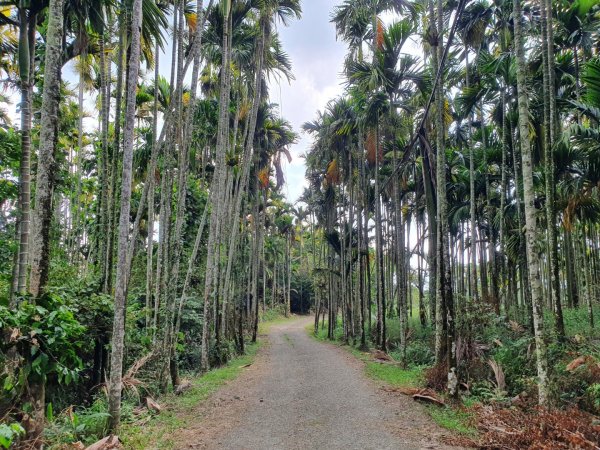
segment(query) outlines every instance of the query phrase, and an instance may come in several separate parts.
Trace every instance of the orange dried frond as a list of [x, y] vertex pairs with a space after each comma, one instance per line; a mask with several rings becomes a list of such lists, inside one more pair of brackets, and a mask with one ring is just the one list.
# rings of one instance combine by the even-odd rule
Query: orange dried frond
[[576, 196], [569, 199], [563, 215], [563, 223], [565, 230], [569, 231], [569, 232], [573, 231], [574, 221], [578, 209], [580, 204], [580, 196]]
[[185, 14], [186, 21], [188, 26], [191, 33], [193, 33], [196, 31], [197, 21], [197, 14], [195, 13], [187, 13], [189, 14]]
[[340, 174], [339, 165], [337, 159], [333, 159], [328, 165], [326, 173], [326, 178], [328, 183], [333, 184], [339, 184], [340, 180]]
[[377, 24], [376, 43], [376, 47], [379, 51], [383, 48], [384, 42], [384, 34], [385, 30], [384, 25], [380, 18], [378, 16], [377, 20]]
[[260, 184], [263, 189], [265, 189], [269, 186], [270, 171], [268, 166], [267, 166], [263, 168], [258, 172], [258, 177]]

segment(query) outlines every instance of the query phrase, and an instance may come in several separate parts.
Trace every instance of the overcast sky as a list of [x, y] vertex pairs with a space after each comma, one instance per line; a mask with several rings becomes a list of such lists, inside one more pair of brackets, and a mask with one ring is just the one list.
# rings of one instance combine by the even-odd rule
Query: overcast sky
[[329, 22], [332, 9], [341, 0], [302, 0], [302, 19], [293, 21], [288, 28], [280, 24], [278, 28], [284, 49], [289, 55], [292, 61], [295, 78], [290, 84], [284, 79], [279, 83], [275, 80], [271, 80], [271, 101], [280, 104], [282, 116], [291, 122], [295, 131], [300, 135], [299, 141], [290, 149], [293, 159], [286, 169], [287, 184], [282, 190], [290, 202], [295, 202], [302, 193], [306, 183], [304, 177], [305, 167], [302, 155], [310, 148], [311, 138], [301, 132], [301, 125], [305, 122], [316, 119], [317, 111], [323, 109], [329, 100], [341, 94], [343, 90], [341, 74], [346, 48], [342, 42], [336, 41], [334, 25]]

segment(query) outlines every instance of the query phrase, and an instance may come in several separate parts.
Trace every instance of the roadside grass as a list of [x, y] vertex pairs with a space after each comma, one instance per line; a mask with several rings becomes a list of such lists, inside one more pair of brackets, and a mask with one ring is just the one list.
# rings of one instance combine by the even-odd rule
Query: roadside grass
[[421, 387], [423, 384], [423, 368], [410, 368], [404, 369], [394, 365], [368, 361], [366, 364], [366, 373], [370, 378], [381, 381], [388, 385], [398, 388], [410, 388]]
[[[399, 389], [424, 387], [425, 379], [424, 374], [427, 366], [415, 366], [403, 368], [393, 363], [382, 363], [373, 360], [371, 353], [360, 350], [356, 345], [345, 345], [342, 341], [343, 331], [339, 325], [334, 332], [335, 340], [327, 340], [327, 328], [320, 327], [315, 335], [314, 326], [311, 322], [306, 328], [307, 333], [315, 339], [319, 341], [333, 343], [342, 347], [364, 363], [366, 376], [380, 382], [387, 386]], [[442, 407], [431, 405], [427, 405], [425, 409], [435, 423], [453, 433], [474, 439], [477, 435], [477, 431], [472, 425], [473, 414], [461, 407], [447, 406]], [[391, 351], [389, 355], [394, 358], [396, 352]], [[419, 324], [419, 332], [421, 332]]]
[[473, 418], [473, 414], [468, 411], [458, 408], [448, 406], [442, 407], [432, 405], [428, 405], [426, 409], [429, 414], [436, 424], [457, 434], [473, 439], [477, 438], [478, 434], [477, 430], [471, 425]]
[[203, 375], [192, 380], [192, 388], [180, 396], [170, 393], [160, 398], [160, 404], [164, 410], [159, 414], [143, 417], [137, 420], [133, 420], [123, 423], [119, 435], [127, 449], [138, 450], [151, 448], [160, 449], [170, 449], [174, 448], [173, 434], [178, 430], [199, 419], [194, 413], [194, 409], [197, 405], [206, 400], [209, 396], [226, 383], [238, 377], [245, 367], [253, 362], [257, 352], [261, 346], [261, 342], [246, 345], [246, 354], [232, 359], [225, 365], [210, 371]]

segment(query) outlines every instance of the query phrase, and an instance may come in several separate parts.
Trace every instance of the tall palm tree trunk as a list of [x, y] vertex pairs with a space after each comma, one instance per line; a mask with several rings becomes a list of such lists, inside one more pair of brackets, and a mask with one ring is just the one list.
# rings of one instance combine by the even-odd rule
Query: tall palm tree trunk
[[[50, 259], [50, 228], [53, 210], [52, 203], [54, 185], [55, 161], [55, 151], [57, 140], [59, 103], [60, 99], [60, 89], [64, 24], [64, 17], [63, 12], [64, 0], [50, 0], [48, 11], [48, 26], [46, 39], [44, 79], [44, 85], [42, 97], [40, 143], [37, 168], [35, 206], [33, 213], [33, 223], [31, 239], [31, 273], [29, 289], [30, 294], [36, 299], [43, 294], [47, 283]], [[43, 429], [45, 410], [45, 379], [32, 373], [28, 381], [30, 400], [32, 405], [35, 427], [30, 432], [30, 437], [38, 437]]]
[[35, 40], [30, 41], [29, 24], [25, 0], [21, 0], [19, 8], [19, 40], [18, 53], [21, 100], [20, 104], [21, 112], [21, 151], [19, 197], [19, 218], [18, 222], [19, 236], [19, 247], [15, 277], [16, 281], [16, 293], [25, 294], [27, 282], [27, 270], [29, 259], [29, 234], [30, 226], [31, 176], [30, 172], [31, 154], [31, 99], [32, 89], [31, 74], [32, 50], [35, 45]]
[[109, 425], [111, 430], [117, 429], [120, 422], [124, 347], [125, 327], [125, 312], [127, 289], [127, 256], [130, 220], [133, 153], [136, 99], [136, 90], [139, 71], [141, 42], [140, 30], [142, 23], [142, 0], [133, 0], [131, 38], [128, 79], [124, 133], [122, 178], [118, 238], [118, 261], [115, 286], [113, 332], [112, 336], [111, 371], [108, 386], [109, 412], [110, 416]]
[[555, 320], [555, 327], [558, 336], [562, 341], [565, 337], [565, 331], [560, 290], [560, 277], [558, 251], [558, 242], [556, 225], [555, 184], [555, 178], [554, 145], [560, 133], [555, 95], [556, 85], [554, 45], [553, 19], [552, 4], [551, 0], [541, 0], [543, 14], [545, 19], [546, 33], [544, 33], [544, 39], [546, 58], [546, 64], [543, 69], [547, 74], [547, 96], [549, 115], [549, 143], [546, 147], [545, 157], [546, 161], [546, 209], [548, 234], [550, 250], [549, 257], [551, 280], [551, 290], [552, 294]]
[[202, 334], [201, 364], [202, 370], [208, 370], [209, 366], [208, 354], [209, 338], [209, 322], [208, 318], [211, 300], [216, 296], [216, 279], [219, 262], [217, 258], [217, 248], [219, 241], [219, 220], [222, 215], [222, 208], [225, 192], [226, 175], [225, 154], [227, 150], [229, 123], [229, 103], [231, 84], [229, 67], [231, 43], [230, 36], [231, 4], [226, 1], [223, 5], [225, 9], [224, 14], [222, 44], [222, 57], [220, 87], [219, 110], [215, 168], [215, 173], [210, 192], [209, 200], [211, 207], [211, 217], [209, 233], [203, 303], [204, 319]]
[[526, 229], [525, 233], [530, 288], [532, 297], [533, 317], [537, 363], [539, 404], [546, 405], [548, 401], [548, 383], [546, 345], [544, 341], [543, 302], [538, 257], [536, 246], [538, 234], [536, 219], [535, 194], [533, 183], [533, 173], [531, 147], [529, 128], [529, 101], [526, 89], [526, 63], [521, 24], [521, 0], [513, 0], [513, 16], [519, 20], [514, 20], [515, 50], [517, 65], [517, 82], [520, 142], [523, 176], [523, 186]]

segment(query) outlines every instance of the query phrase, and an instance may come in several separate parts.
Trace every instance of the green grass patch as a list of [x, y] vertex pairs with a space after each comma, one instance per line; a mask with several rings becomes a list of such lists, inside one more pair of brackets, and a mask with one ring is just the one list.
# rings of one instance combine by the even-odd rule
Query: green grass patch
[[260, 343], [246, 345], [246, 354], [232, 359], [225, 365], [210, 371], [192, 381], [192, 388], [184, 394], [180, 396], [169, 394], [160, 399], [160, 405], [164, 407], [164, 411], [154, 416], [147, 422], [140, 418], [137, 423], [133, 421], [123, 423], [119, 434], [127, 449], [145, 449], [149, 448], [162, 449], [172, 449], [174, 445], [173, 434], [178, 430], [199, 419], [194, 413], [194, 408], [227, 382], [236, 378], [244, 369], [246, 365], [252, 363], [259, 348]]
[[477, 438], [477, 430], [471, 425], [473, 415], [467, 411], [460, 409], [447, 406], [441, 407], [432, 405], [427, 407], [428, 412], [436, 424], [455, 433], [463, 435], [472, 438]]
[[394, 387], [406, 388], [411, 387], [418, 387], [423, 385], [423, 370], [419, 368], [410, 368], [406, 369], [390, 364], [386, 364], [375, 362], [366, 362], [366, 372], [368, 376], [374, 379], [379, 380]]

